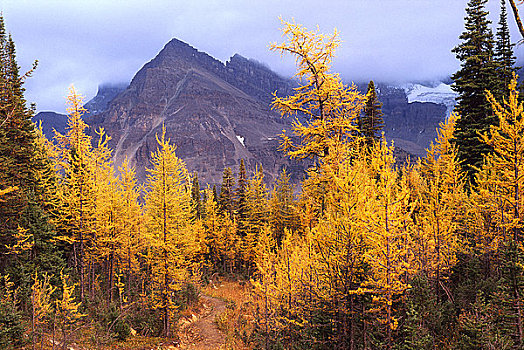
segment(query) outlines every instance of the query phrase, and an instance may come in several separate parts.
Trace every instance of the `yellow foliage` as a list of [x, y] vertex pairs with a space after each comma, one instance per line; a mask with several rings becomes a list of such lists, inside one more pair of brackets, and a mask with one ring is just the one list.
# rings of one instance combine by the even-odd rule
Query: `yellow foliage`
[[[523, 105], [519, 100], [516, 76], [509, 85], [509, 93], [508, 100], [501, 103], [497, 102], [491, 93], [487, 92], [487, 97], [491, 104], [494, 112], [499, 121], [498, 125], [492, 125], [489, 132], [481, 136], [481, 140], [493, 148], [493, 152], [486, 156], [482, 167], [477, 176], [477, 188], [472, 197], [480, 217], [477, 238], [479, 244], [485, 249], [496, 249], [497, 243], [523, 242], [522, 231], [524, 220], [524, 130]], [[485, 237], [480, 237], [483, 232]]]
[[170, 335], [171, 316], [176, 307], [174, 300], [174, 291], [179, 290], [192, 274], [198, 273], [199, 264], [197, 260], [199, 247], [198, 240], [191, 228], [190, 197], [190, 179], [184, 163], [175, 154], [175, 148], [165, 136], [165, 126], [161, 136], [157, 135], [158, 147], [157, 151], [152, 153], [152, 168], [148, 169], [147, 190], [145, 205], [145, 214], [147, 261], [151, 270], [150, 283], [151, 299], [153, 307], [163, 309], [164, 332], [166, 336]]
[[383, 308], [386, 314], [384, 319], [388, 333], [388, 339], [391, 339], [391, 330], [394, 330], [396, 319], [393, 315], [392, 304], [395, 298], [409, 288], [408, 279], [414, 272], [413, 261], [414, 257], [411, 248], [414, 225], [412, 219], [412, 211], [414, 204], [411, 200], [409, 188], [405, 183], [403, 178], [399, 180], [397, 171], [393, 167], [394, 160], [392, 147], [387, 147], [385, 140], [373, 146], [371, 161], [374, 183], [372, 196], [362, 211], [362, 219], [364, 227], [367, 250], [365, 258], [371, 269], [371, 274], [368, 278], [367, 285], [373, 289], [379, 308]]
[[431, 145], [425, 158], [421, 160], [419, 167], [421, 175], [418, 179], [418, 187], [413, 190], [419, 194], [418, 200], [421, 209], [417, 216], [417, 227], [414, 235], [416, 258], [419, 270], [423, 271], [430, 277], [435, 279], [437, 283], [446, 278], [449, 271], [455, 264], [457, 259], [456, 254], [462, 249], [459, 234], [459, 223], [465, 219], [467, 198], [464, 189], [464, 180], [457, 157], [456, 147], [451, 142], [454, 132], [457, 115], [451, 114], [445, 123], [441, 123], [437, 135], [436, 143]]
[[338, 74], [330, 73], [331, 64], [340, 41], [336, 29], [332, 36], [327, 36], [316, 31], [308, 31], [302, 26], [293, 22], [287, 22], [281, 19], [283, 27], [282, 31], [287, 40], [281, 44], [271, 43], [270, 49], [284, 54], [289, 53], [295, 56], [297, 67], [297, 72], [295, 76], [299, 81], [300, 85], [292, 96], [282, 97], [274, 96], [272, 108], [277, 110], [284, 116], [290, 116], [299, 113], [307, 117], [308, 121], [303, 123], [296, 118], [293, 123], [293, 132], [302, 139], [299, 144], [295, 144], [284, 130], [282, 146], [292, 158], [304, 158], [312, 156], [325, 157], [331, 154], [336, 157], [340, 151], [339, 146], [349, 138], [356, 134], [356, 120], [361, 112], [365, 98], [354, 86], [349, 87], [343, 84]]

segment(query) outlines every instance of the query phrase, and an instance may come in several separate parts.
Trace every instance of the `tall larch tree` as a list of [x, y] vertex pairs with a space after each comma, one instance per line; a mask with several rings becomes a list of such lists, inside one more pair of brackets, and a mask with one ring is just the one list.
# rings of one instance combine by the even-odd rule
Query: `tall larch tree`
[[139, 265], [143, 258], [141, 253], [144, 246], [144, 234], [142, 222], [142, 210], [139, 203], [140, 193], [140, 188], [136, 180], [134, 168], [130, 167], [127, 157], [118, 169], [120, 174], [118, 181], [118, 186], [123, 202], [121, 206], [121, 211], [116, 219], [117, 230], [121, 232], [118, 243], [120, 246], [120, 254], [119, 258], [124, 274], [126, 286], [126, 295], [129, 299], [131, 295], [131, 288], [135, 283], [139, 282]]
[[373, 200], [369, 201], [367, 210], [363, 212], [363, 222], [366, 228], [365, 237], [368, 247], [365, 256], [371, 270], [367, 283], [376, 302], [377, 320], [385, 326], [384, 332], [386, 336], [385, 344], [387, 349], [393, 349], [393, 333], [398, 327], [398, 318], [395, 314], [394, 302], [409, 288], [409, 279], [414, 270], [413, 263], [413, 253], [410, 248], [412, 233], [414, 227], [412, 217], [412, 206], [409, 189], [401, 180], [393, 167], [394, 161], [392, 149], [384, 141], [376, 145], [372, 152], [371, 165], [375, 181], [374, 188]]
[[272, 43], [270, 49], [279, 53], [293, 55], [296, 61], [297, 69], [295, 76], [300, 83], [299, 87], [295, 89], [295, 94], [287, 97], [274, 97], [272, 108], [280, 112], [282, 116], [295, 116], [299, 113], [306, 116], [306, 121], [302, 122], [297, 118], [293, 123], [293, 132], [301, 139], [297, 144], [284, 131], [282, 145], [291, 157], [301, 159], [309, 157], [318, 158], [325, 158], [332, 152], [337, 152], [336, 147], [357, 131], [357, 119], [362, 109], [362, 103], [364, 96], [358, 92], [356, 86], [347, 86], [343, 84], [338, 74], [330, 72], [332, 61], [335, 55], [335, 51], [340, 43], [337, 30], [330, 36], [314, 31], [309, 31], [298, 23], [281, 21], [283, 26], [282, 32], [286, 39], [282, 44]]
[[163, 335], [169, 337], [173, 335], [172, 329], [173, 317], [176, 310], [175, 292], [180, 289], [184, 282], [188, 279], [192, 265], [194, 243], [190, 228], [190, 205], [191, 201], [190, 184], [190, 178], [183, 161], [176, 157], [175, 148], [166, 138], [164, 126], [161, 136], [157, 136], [158, 146], [157, 151], [152, 153], [151, 166], [148, 172], [146, 189], [147, 193], [145, 201], [145, 218], [148, 235], [148, 251], [147, 256], [149, 268], [151, 269], [150, 286], [150, 291], [154, 308], [160, 309], [162, 313]]
[[519, 100], [516, 77], [509, 84], [509, 96], [506, 102], [506, 106], [497, 101], [488, 91], [488, 98], [499, 121], [497, 125], [492, 126], [488, 133], [482, 134], [482, 140], [492, 147], [494, 152], [488, 155], [479, 174], [476, 201], [477, 206], [484, 212], [484, 218], [488, 220], [483, 226], [490, 226], [499, 251], [505, 253], [504, 261], [501, 267], [504, 283], [507, 287], [504, 298], [505, 302], [510, 304], [509, 313], [514, 320], [509, 328], [516, 345], [521, 348], [524, 344], [523, 294], [524, 282], [524, 258], [522, 252], [524, 245], [524, 196], [524, 106]]
[[487, 131], [491, 125], [496, 123], [492, 110], [485, 96], [485, 91], [494, 89], [498, 86], [496, 66], [494, 59], [494, 39], [493, 34], [489, 26], [488, 13], [485, 8], [486, 0], [470, 0], [466, 9], [467, 15], [465, 19], [465, 30], [459, 37], [461, 43], [452, 50], [456, 57], [461, 63], [460, 69], [452, 75], [453, 84], [452, 88], [458, 95], [455, 110], [461, 117], [457, 120], [454, 140], [457, 145], [459, 159], [470, 180], [474, 180], [475, 169], [481, 166], [484, 155], [490, 152], [491, 148], [479, 140], [479, 134]]
[[58, 210], [59, 216], [55, 222], [62, 235], [62, 239], [72, 245], [70, 253], [74, 266], [77, 270], [80, 281], [80, 290], [81, 300], [84, 302], [87, 282], [86, 274], [89, 263], [86, 258], [91, 245], [94, 241], [92, 239], [96, 231], [95, 220], [96, 196], [95, 192], [93, 160], [93, 148], [91, 142], [91, 137], [86, 134], [87, 124], [83, 121], [82, 116], [86, 111], [82, 106], [82, 98], [72, 86], [68, 98], [68, 122], [65, 135], [56, 133], [55, 138], [57, 143], [56, 164], [58, 172], [62, 174], [61, 185], [59, 192], [60, 204]]
[[432, 143], [425, 158], [421, 159], [420, 170], [422, 177], [421, 193], [418, 199], [420, 208], [417, 212], [416, 217], [417, 225], [416, 229], [421, 235], [415, 234], [415, 243], [416, 259], [418, 264], [417, 269], [422, 272], [432, 281], [437, 295], [442, 294], [445, 287], [443, 283], [449, 276], [457, 260], [457, 256], [461, 249], [461, 239], [459, 235], [460, 225], [464, 221], [467, 199], [464, 190], [464, 176], [457, 158], [456, 146], [451, 142], [457, 117], [453, 112], [446, 121], [440, 124], [435, 143]]

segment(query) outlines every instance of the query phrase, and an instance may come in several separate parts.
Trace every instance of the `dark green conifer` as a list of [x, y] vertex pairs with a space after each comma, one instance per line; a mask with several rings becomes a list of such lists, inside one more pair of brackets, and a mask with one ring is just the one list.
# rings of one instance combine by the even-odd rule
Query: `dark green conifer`
[[498, 76], [494, 59], [494, 39], [493, 34], [489, 26], [491, 22], [487, 19], [488, 13], [485, 8], [486, 0], [470, 0], [466, 9], [467, 15], [465, 19], [465, 30], [460, 36], [461, 43], [456, 47], [452, 51], [461, 62], [461, 68], [451, 76], [454, 82], [452, 87], [458, 94], [455, 110], [460, 116], [457, 122], [454, 140], [458, 148], [458, 156], [464, 169], [472, 181], [476, 168], [480, 167], [484, 155], [490, 151], [490, 147], [479, 140], [479, 134], [487, 131], [491, 125], [497, 123], [485, 94], [487, 90], [496, 90], [498, 86]]
[[217, 204], [218, 202], [218, 196], [216, 186], [217, 185], [213, 185], [212, 194], [213, 198], [212, 198]]
[[366, 96], [366, 100], [363, 113], [359, 119], [359, 126], [360, 134], [366, 139], [366, 143], [370, 144], [374, 141], [378, 140], [381, 136], [380, 133], [382, 130], [384, 125], [382, 108], [382, 103], [378, 99], [374, 82], [370, 81], [368, 85]]
[[223, 175], [223, 179], [218, 200], [219, 208], [219, 212], [223, 214], [227, 213], [233, 219], [233, 210], [234, 206], [233, 201], [233, 196], [234, 180], [231, 168], [227, 167], [229, 168], [224, 169]]
[[246, 198], [248, 185], [245, 164], [243, 159], [241, 159], [239, 167], [239, 171], [237, 181], [237, 187], [235, 193], [235, 209], [237, 217], [238, 223], [238, 233], [242, 236], [246, 236], [246, 227], [245, 227], [247, 216], [247, 200]]
[[300, 225], [299, 217], [294, 205], [293, 185], [290, 182], [290, 178], [285, 169], [279, 174], [274, 190], [273, 190], [269, 205], [270, 209], [270, 223], [277, 242], [279, 245], [281, 242], [284, 235], [284, 230], [287, 229], [291, 231], [296, 231]]
[[496, 43], [494, 55], [495, 61], [497, 65], [497, 69], [499, 85], [496, 91], [492, 91], [498, 101], [502, 101], [502, 98], [507, 96], [508, 86], [512, 78], [514, 72], [516, 72], [519, 68], [515, 66], [516, 60], [513, 49], [514, 45], [511, 42], [510, 32], [507, 20], [507, 12], [505, 0], [501, 0], [501, 9], [496, 36]]
[[0, 190], [14, 185], [19, 189], [5, 196], [0, 204], [0, 256], [0, 271], [6, 264], [8, 259], [5, 254], [5, 246], [14, 243], [14, 237], [31, 198], [31, 194], [41, 194], [43, 190], [40, 181], [41, 175], [47, 165], [38, 154], [38, 147], [36, 140], [35, 126], [31, 119], [34, 113], [33, 109], [26, 106], [23, 84], [26, 77], [30, 76], [35, 67], [24, 75], [20, 76], [16, 58], [15, 46], [11, 36], [6, 34], [3, 17], [0, 16]]
[[202, 204], [200, 188], [198, 177], [198, 173], [196, 171], [193, 176], [192, 183], [191, 191], [192, 211], [192, 215], [194, 219], [200, 219], [202, 216]]

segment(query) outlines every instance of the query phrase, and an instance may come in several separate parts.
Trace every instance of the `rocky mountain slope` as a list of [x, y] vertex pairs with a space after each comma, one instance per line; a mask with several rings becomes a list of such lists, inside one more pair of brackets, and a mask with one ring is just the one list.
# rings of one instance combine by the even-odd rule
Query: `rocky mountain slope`
[[102, 126], [112, 138], [115, 162], [119, 164], [127, 157], [136, 168], [138, 177], [144, 180], [151, 153], [157, 148], [156, 136], [161, 134], [163, 125], [166, 129], [166, 136], [177, 145], [177, 155], [185, 161], [190, 171], [197, 171], [202, 181], [206, 183], [220, 183], [224, 167], [238, 168], [240, 159], [244, 159], [249, 170], [253, 171], [256, 166], [262, 166], [269, 180], [276, 177], [283, 167], [290, 167], [298, 171], [295, 176], [301, 177], [300, 171], [278, 150], [278, 134], [290, 127], [290, 121], [282, 119], [268, 107], [272, 91], [283, 93], [288, 93], [291, 86], [290, 81], [282, 78], [262, 65], [236, 55], [225, 64], [174, 38], [160, 53], [137, 73], [127, 88], [116, 96], [102, 113], [89, 116], [86, 121], [94, 128]]
[[442, 96], [433, 96], [433, 102], [422, 102], [411, 96], [412, 101], [409, 100], [410, 96], [403, 87], [395, 87], [379, 84], [380, 93], [378, 98], [383, 104], [384, 120], [385, 124], [384, 131], [387, 139], [393, 140], [395, 145], [400, 148], [415, 156], [420, 157], [424, 156], [429, 145], [437, 136], [436, 130], [439, 123], [443, 121], [448, 112], [448, 106], [444, 105], [444, 100], [440, 103], [434, 103], [438, 101], [437, 97], [445, 98]]
[[[287, 168], [295, 182], [301, 181], [305, 165], [291, 161], [278, 150], [280, 132], [291, 129], [291, 120], [282, 118], [270, 109], [271, 94], [276, 91], [278, 95], [287, 95], [293, 92], [295, 84], [292, 80], [281, 77], [262, 64], [235, 54], [225, 64], [174, 38], [149, 62], [136, 73], [130, 84], [102, 85], [94, 98], [84, 106], [89, 110], [86, 119], [91, 131], [103, 126], [112, 139], [110, 144], [114, 150], [114, 158], [117, 166], [127, 157], [136, 168], [139, 180], [144, 181], [151, 153], [157, 148], [156, 135], [160, 135], [165, 125], [167, 137], [177, 145], [177, 155], [185, 160], [190, 172], [197, 171], [202, 182], [212, 184], [220, 184], [224, 167], [232, 167], [236, 172], [241, 158], [245, 160], [249, 172], [262, 165], [268, 181], [274, 179], [283, 168]], [[379, 99], [383, 104], [386, 137], [395, 141], [396, 146], [415, 156], [423, 156], [427, 147], [436, 135], [436, 128], [452, 107], [453, 96], [446, 85], [425, 86], [414, 84], [396, 87], [385, 84], [378, 84]], [[45, 134], [52, 137], [52, 127], [63, 133], [66, 116], [51, 112], [40, 112], [34, 120], [42, 120]], [[364, 93], [368, 83], [359, 85]]]

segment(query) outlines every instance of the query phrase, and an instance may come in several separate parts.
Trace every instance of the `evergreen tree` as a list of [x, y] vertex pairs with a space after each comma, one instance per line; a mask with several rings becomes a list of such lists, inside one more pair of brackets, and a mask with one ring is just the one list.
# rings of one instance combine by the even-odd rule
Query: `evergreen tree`
[[192, 217], [195, 219], [200, 219], [202, 216], [202, 202], [200, 190], [200, 186], [198, 178], [198, 174], [196, 171], [193, 176], [191, 190], [192, 213]]
[[213, 201], [216, 203], [218, 203], [218, 196], [217, 192], [216, 185], [213, 185], [212, 192], [212, 196], [211, 196]]
[[218, 199], [219, 209], [220, 213], [224, 214], [228, 214], [233, 219], [233, 197], [234, 179], [231, 168], [227, 167], [229, 168], [224, 169], [223, 175], [223, 179]]
[[293, 232], [297, 232], [300, 226], [300, 221], [298, 213], [295, 206], [295, 201], [293, 193], [294, 188], [292, 184], [290, 184], [290, 177], [284, 169], [280, 174], [278, 178], [269, 203], [270, 212], [269, 216], [269, 220], [272, 230], [278, 245], [282, 242], [285, 228]]
[[507, 20], [506, 0], [501, 0], [501, 10], [496, 34], [495, 59], [497, 67], [499, 85], [497, 91], [492, 91], [495, 95], [495, 99], [502, 100], [502, 97], [507, 97], [507, 89], [512, 77], [513, 72], [516, 72], [519, 68], [515, 66], [516, 58], [513, 51], [514, 44], [511, 43], [510, 32]]
[[245, 165], [243, 159], [241, 159], [239, 169], [237, 184], [238, 184], [235, 193], [235, 209], [238, 219], [237, 228], [238, 232], [241, 236], [245, 236], [247, 229], [245, 225], [247, 217], [247, 198], [246, 200], [248, 185]]
[[0, 204], [0, 255], [0, 270], [6, 265], [5, 245], [14, 243], [13, 236], [16, 232], [23, 214], [32, 194], [40, 192], [38, 188], [37, 171], [41, 170], [44, 165], [41, 158], [35, 156], [37, 145], [35, 141], [36, 137], [34, 124], [31, 120], [34, 111], [26, 106], [23, 84], [26, 77], [30, 76], [36, 66], [24, 75], [20, 77], [19, 68], [16, 62], [15, 46], [11, 36], [6, 34], [3, 17], [0, 15], [0, 191], [12, 187], [19, 189], [6, 194]]
[[382, 103], [378, 99], [375, 86], [373, 81], [369, 81], [367, 91], [363, 114], [359, 116], [359, 127], [360, 133], [366, 140], [368, 144], [378, 140], [380, 137], [380, 132], [383, 128], [384, 122], [382, 118], [383, 114], [382, 109]]
[[248, 264], [254, 263], [255, 249], [258, 241], [258, 237], [265, 224], [267, 223], [268, 215], [267, 190], [264, 181], [264, 176], [262, 167], [255, 169], [253, 176], [248, 182], [248, 186], [246, 194], [246, 206], [247, 214], [245, 227], [247, 228], [246, 236], [243, 241], [243, 247], [242, 247], [244, 259]]
[[467, 15], [465, 19], [465, 31], [458, 37], [462, 42], [456, 47], [452, 51], [461, 62], [461, 68], [451, 76], [454, 82], [452, 87], [458, 94], [455, 110], [461, 117], [457, 120], [454, 138], [458, 148], [458, 154], [459, 160], [471, 181], [476, 170], [482, 163], [483, 156], [491, 150], [489, 146], [479, 140], [479, 134], [487, 131], [491, 125], [496, 123], [491, 107], [485, 96], [485, 90], [492, 90], [498, 86], [498, 79], [494, 57], [494, 36], [489, 26], [488, 13], [485, 9], [486, 0], [470, 0], [466, 9]]

